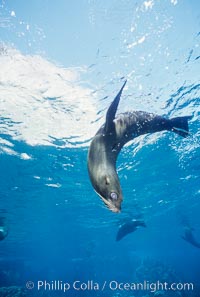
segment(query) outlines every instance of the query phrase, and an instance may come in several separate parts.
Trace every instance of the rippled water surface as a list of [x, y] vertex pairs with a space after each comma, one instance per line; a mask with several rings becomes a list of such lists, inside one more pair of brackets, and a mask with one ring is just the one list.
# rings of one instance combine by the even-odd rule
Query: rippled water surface
[[[185, 226], [191, 227], [196, 240], [200, 242], [200, 102], [200, 2], [195, 0], [102, 1], [98, 0], [64, 1], [31, 1], [0, 1], [0, 216], [8, 231], [8, 236], [0, 242], [0, 296], [6, 296], [1, 287], [18, 286], [24, 288], [27, 281], [36, 282], [40, 280], [85, 281], [92, 280], [101, 282], [115, 280], [125, 282], [167, 280], [171, 282], [194, 282], [194, 290], [187, 292], [156, 292], [101, 290], [68, 290], [67, 296], [172, 296], [200, 296], [200, 250], [182, 239]], [[161, 132], [138, 137], [124, 147], [117, 160], [117, 168], [124, 196], [121, 214], [114, 214], [109, 211], [93, 190], [87, 172], [87, 151], [92, 138], [105, 120], [106, 110], [126, 78], [127, 83], [121, 98], [118, 113], [134, 110], [142, 110], [159, 114], [169, 118], [178, 116], [193, 115], [189, 123], [190, 135], [185, 139], [171, 132]], [[116, 235], [120, 224], [135, 217], [145, 221], [146, 226], [116, 242]], [[48, 290], [39, 290], [35, 288], [18, 296], [66, 296], [62, 291]]]

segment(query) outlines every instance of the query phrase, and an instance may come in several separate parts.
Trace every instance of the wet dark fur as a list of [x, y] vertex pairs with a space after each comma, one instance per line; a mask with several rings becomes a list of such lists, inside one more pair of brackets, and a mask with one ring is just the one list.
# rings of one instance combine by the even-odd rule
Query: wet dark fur
[[[124, 84], [107, 111], [105, 124], [98, 130], [91, 143], [88, 154], [88, 170], [91, 181], [94, 188], [97, 193], [102, 199], [108, 208], [115, 212], [119, 212], [121, 208], [121, 203], [123, 199], [122, 193], [118, 176], [116, 170], [116, 163], [117, 157], [120, 151], [125, 144], [137, 136], [148, 133], [153, 133], [166, 130], [174, 132], [184, 137], [188, 136], [188, 121], [192, 117], [181, 117], [170, 119], [165, 118], [154, 114], [141, 111], [126, 112], [115, 117], [122, 91], [126, 83], [126, 81]], [[114, 200], [110, 198], [112, 191], [117, 194], [118, 199]]]

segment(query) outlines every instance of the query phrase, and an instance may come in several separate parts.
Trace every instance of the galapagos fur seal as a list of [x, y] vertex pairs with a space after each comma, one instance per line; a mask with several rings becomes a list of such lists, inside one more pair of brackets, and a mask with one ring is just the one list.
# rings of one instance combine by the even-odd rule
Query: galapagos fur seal
[[189, 135], [188, 128], [188, 121], [193, 117], [189, 116], [186, 116], [169, 119], [150, 113], [139, 111], [126, 112], [115, 117], [121, 95], [126, 83], [126, 80], [108, 109], [106, 116], [106, 121], [104, 125], [100, 127], [90, 144], [87, 163], [88, 163], [88, 170], [90, 179], [94, 189], [109, 209], [114, 212], [120, 212], [123, 198], [122, 192], [118, 176], [116, 170], [116, 163], [117, 157], [120, 151], [125, 144], [134, 138], [143, 134], [152, 133], [166, 130], [174, 132], [183, 137], [187, 137]]
[[0, 241], [5, 239], [7, 237], [8, 233], [8, 228], [5, 223], [5, 219], [4, 217], [0, 217]]
[[8, 232], [7, 228], [0, 226], [0, 241], [6, 238], [8, 234]]
[[130, 221], [128, 221], [119, 226], [118, 233], [117, 231], [116, 241], [119, 241], [124, 237], [129, 234], [137, 230], [139, 226], [140, 227], [146, 227], [146, 225], [144, 221], [142, 220], [137, 220], [133, 219]]
[[182, 237], [181, 235], [182, 239], [183, 239], [188, 242], [192, 245], [198, 248], [200, 248], [200, 242], [197, 242], [197, 241], [194, 236], [192, 230], [193, 232], [193, 229], [189, 227], [185, 227], [184, 234]]

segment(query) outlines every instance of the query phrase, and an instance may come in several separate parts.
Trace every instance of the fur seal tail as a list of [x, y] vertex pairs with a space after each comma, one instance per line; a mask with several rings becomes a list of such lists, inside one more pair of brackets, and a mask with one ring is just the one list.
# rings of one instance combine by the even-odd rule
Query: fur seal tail
[[192, 116], [185, 116], [183, 117], [179, 117], [173, 118], [169, 121], [171, 122], [172, 128], [171, 130], [176, 133], [183, 137], [187, 137], [189, 135], [188, 120], [191, 120], [192, 118]]

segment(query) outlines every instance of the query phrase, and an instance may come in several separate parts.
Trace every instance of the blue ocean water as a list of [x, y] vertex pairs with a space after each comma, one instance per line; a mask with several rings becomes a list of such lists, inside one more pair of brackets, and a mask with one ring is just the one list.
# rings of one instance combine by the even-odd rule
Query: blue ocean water
[[[195, 1], [181, 3], [175, 1], [139, 1], [134, 4], [130, 1], [112, 1], [104, 5], [99, 1], [87, 1], [91, 32], [95, 35], [88, 45], [88, 53], [83, 51], [85, 44], [80, 38], [81, 55], [78, 60], [70, 58], [73, 53], [69, 53], [67, 65], [63, 67], [52, 61], [55, 57], [48, 58], [33, 46], [28, 48], [28, 42], [36, 38], [33, 32], [20, 44], [15, 35], [18, 31], [17, 22], [29, 31], [28, 22], [20, 23], [10, 6], [3, 3], [2, 10], [0, 60], [0, 215], [9, 233], [0, 243], [0, 297], [7, 296], [143, 296], [200, 296], [200, 249], [183, 240], [185, 227], [191, 227], [194, 237], [200, 243], [200, 126], [199, 25], [199, 4]], [[108, 210], [92, 188], [87, 171], [87, 153], [91, 139], [105, 119], [106, 111], [125, 78], [129, 79], [121, 100], [118, 113], [137, 109], [152, 112], [168, 117], [193, 115], [189, 125], [190, 135], [186, 139], [170, 132], [161, 132], [136, 138], [122, 149], [117, 161], [117, 169], [124, 196], [121, 214], [114, 214]], [[193, 290], [139, 290], [113, 289], [115, 283], [143, 283], [148, 282], [193, 283]], [[143, 219], [148, 227], [139, 229], [117, 242], [116, 237], [119, 225], [134, 218]], [[60, 283], [69, 283], [70, 287], [65, 293]], [[20, 293], [15, 287], [9, 294], [6, 290], [15, 286], [22, 289]], [[38, 288], [39, 281], [50, 284]], [[113, 281], [113, 288], [108, 287]], [[184, 22], [183, 16], [189, 20]], [[72, 285], [77, 281], [76, 288]]]

